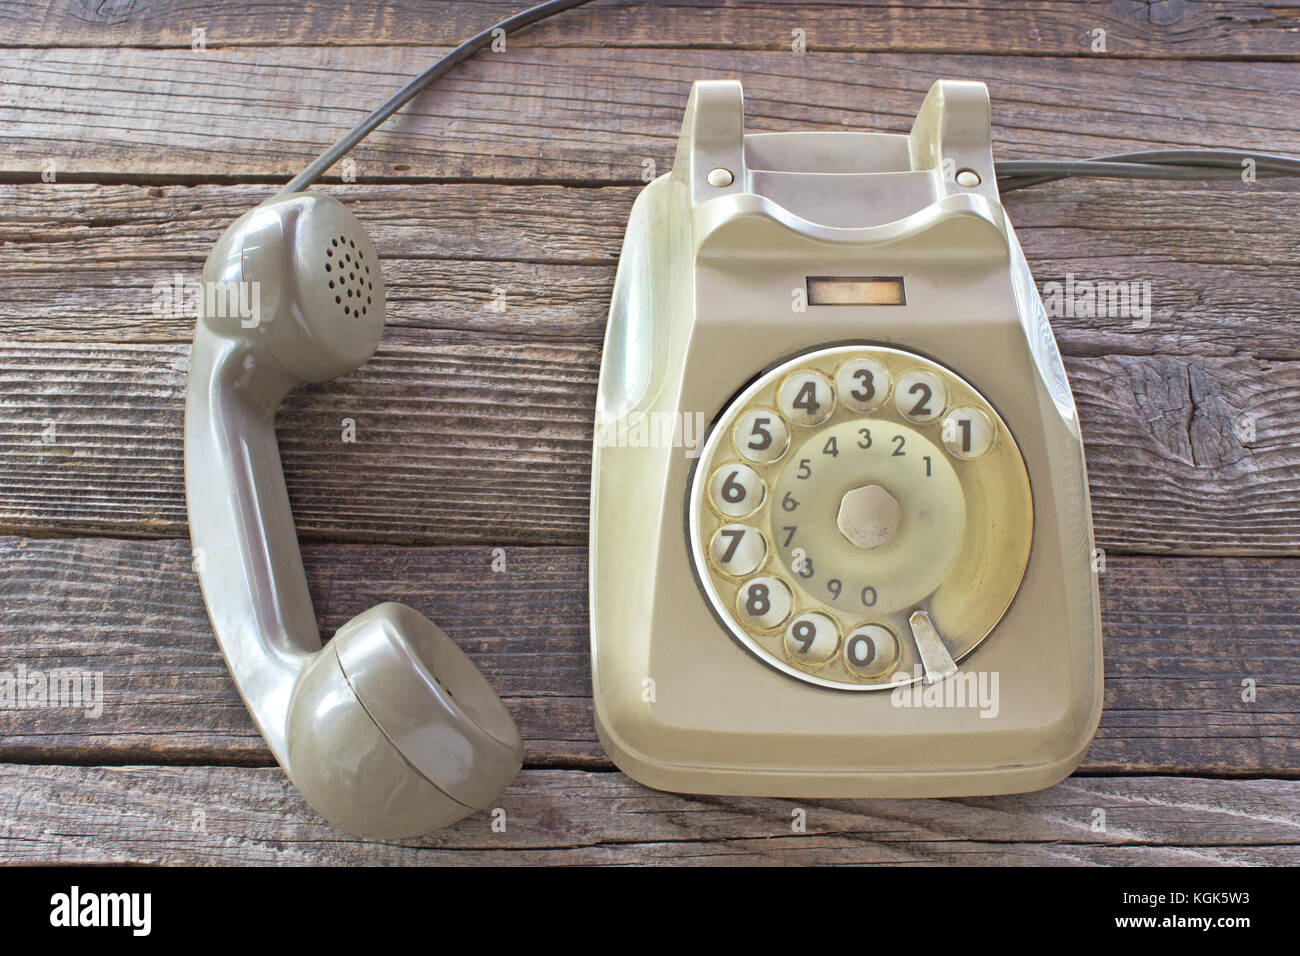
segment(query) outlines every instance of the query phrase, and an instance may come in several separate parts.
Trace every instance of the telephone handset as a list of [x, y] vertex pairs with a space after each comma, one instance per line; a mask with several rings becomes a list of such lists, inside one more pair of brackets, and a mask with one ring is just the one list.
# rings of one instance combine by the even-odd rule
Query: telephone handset
[[213, 627], [238, 690], [278, 762], [313, 806], [327, 819], [362, 836], [384, 838], [418, 835], [487, 806], [521, 767], [522, 742], [512, 718], [473, 664], [440, 629], [408, 606], [382, 603], [350, 620], [323, 649], [298, 546], [273, 428], [282, 398], [299, 383], [325, 381], [364, 364], [378, 345], [385, 319], [384, 287], [374, 246], [357, 219], [333, 198], [313, 193], [280, 195], [237, 220], [221, 237], [203, 267], [202, 302], [192, 350], [186, 402], [185, 470], [188, 513], [197, 570]]
[[[616, 278], [598, 392], [590, 541], [593, 684], [597, 730], [607, 752], [628, 775], [662, 790], [783, 796], [941, 796], [1012, 792], [1049, 786], [1076, 768], [1097, 726], [1101, 703], [1101, 639], [1087, 482], [1075, 408], [1055, 342], [1018, 242], [999, 200], [990, 149], [988, 93], [982, 83], [942, 81], [933, 86], [909, 135], [837, 132], [745, 134], [740, 84], [713, 80], [693, 87], [673, 170], [646, 187], [633, 208]], [[635, 437], [690, 435], [697, 418], [708, 424], [702, 445]]]

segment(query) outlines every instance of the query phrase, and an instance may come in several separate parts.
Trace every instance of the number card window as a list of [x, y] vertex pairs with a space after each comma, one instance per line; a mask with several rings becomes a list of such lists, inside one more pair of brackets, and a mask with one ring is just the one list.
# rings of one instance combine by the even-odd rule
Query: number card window
[[808, 303], [813, 306], [900, 306], [906, 303], [903, 277], [850, 277], [810, 276], [806, 278]]

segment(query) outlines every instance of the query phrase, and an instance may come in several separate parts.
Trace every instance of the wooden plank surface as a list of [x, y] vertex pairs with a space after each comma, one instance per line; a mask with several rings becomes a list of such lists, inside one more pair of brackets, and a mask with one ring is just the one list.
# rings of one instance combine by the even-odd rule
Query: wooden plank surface
[[[1245, 2], [1238, 0], [1167, 0], [1156, 5], [1126, 0], [1004, 0], [998, 3], [901, 5], [876, 2], [808, 4], [799, 0], [731, 0], [727, 2], [607, 0], [519, 34], [510, 45], [619, 48], [694, 47], [789, 50], [794, 28], [803, 29], [809, 51], [861, 51], [918, 50], [1052, 55], [1093, 49], [1096, 29], [1106, 31], [1106, 55], [1128, 57], [1296, 57], [1297, 36], [1295, 1]], [[205, 3], [200, 0], [168, 0], [146, 4], [86, 3], [81, 0], [17, 0], [0, 12], [0, 46], [192, 47], [195, 27], [202, 27], [208, 47], [296, 45], [339, 46], [369, 44], [381, 36], [391, 46], [437, 43], [451, 45], [520, 10], [522, 5], [498, 0], [389, 0], [383, 4], [343, 4], [321, 0], [292, 4]]]
[[[1137, 149], [1201, 147], [1300, 153], [1300, 130], [1286, 121], [1288, 104], [1300, 91], [1294, 64], [1270, 61], [1190, 61], [926, 54], [824, 54], [799, 57], [786, 53], [697, 50], [525, 49], [472, 59], [444, 81], [435, 95], [419, 98], [353, 150], [358, 180], [429, 179], [591, 182], [640, 182], [646, 160], [669, 169], [691, 80], [744, 77], [747, 130], [843, 129], [906, 133], [932, 81], [948, 75], [984, 80], [992, 93], [995, 157], [1072, 158]], [[188, 50], [12, 48], [0, 60], [0, 119], [6, 138], [0, 169], [5, 178], [35, 181], [49, 165], [62, 180], [158, 182], [288, 178], [438, 55], [440, 48], [344, 47], [246, 47], [195, 53]]]
[[[1300, 823], [1295, 814], [1300, 782], [1275, 780], [1229, 781], [1161, 777], [1074, 779], [1036, 794], [954, 800], [807, 801], [674, 795], [647, 790], [618, 773], [527, 770], [497, 799], [505, 832], [493, 831], [491, 815], [481, 812], [446, 830], [413, 840], [374, 843], [347, 836], [321, 822], [276, 769], [197, 767], [64, 767], [0, 766], [0, 845], [9, 860], [65, 863], [326, 864], [678, 864], [683, 865], [866, 864], [1207, 865], [1300, 863]], [[792, 832], [796, 811], [803, 811], [804, 832]]]
[[[128, 862], [1275, 863], [1300, 863], [1300, 665], [1293, 598], [1300, 586], [1300, 353], [1295, 332], [1300, 184], [1071, 182], [1009, 195], [1007, 204], [1040, 285], [1066, 277], [1151, 282], [1152, 320], [1054, 318], [1080, 409], [1105, 572], [1106, 711], [1081, 775], [1041, 794], [976, 800], [807, 802], [808, 834], [790, 833], [792, 802], [654, 794], [613, 771], [593, 735], [586, 640], [585, 543], [591, 412], [605, 312], [626, 216], [649, 162], [669, 168], [690, 79], [743, 78], [749, 129], [906, 129], [933, 78], [970, 76], [990, 83], [997, 157], [1070, 158], [1135, 148], [1205, 146], [1300, 154], [1293, 104], [1300, 92], [1300, 3], [1010, 0], [956, 4], [603, 1], [511, 40], [507, 53], [480, 55], [355, 152], [357, 183], [327, 187], [356, 210], [383, 253], [392, 314], [378, 358], [355, 375], [293, 395], [280, 416], [281, 445], [313, 595], [324, 634], [381, 599], [404, 599], [444, 625], [504, 696], [527, 740], [529, 767], [501, 799], [510, 826], [494, 834], [485, 815], [423, 840], [383, 846], [351, 840], [314, 817], [271, 761], [230, 683], [205, 617], [186, 541], [180, 428], [192, 317], [156, 312], [157, 283], [196, 273], [214, 238], [233, 220], [452, 43], [518, 8], [501, 0], [397, 0], [387, 4], [19, 1], [0, 5], [0, 664], [103, 673], [105, 710], [0, 710], [0, 861]], [[495, 547], [506, 548], [507, 572], [486, 574]], [[343, 417], [357, 421], [357, 444], [339, 442]], [[810, 53], [790, 51], [793, 30], [803, 30]]]
[[[99, 715], [70, 709], [0, 711], [0, 760], [101, 762], [162, 761], [269, 764], [271, 759], [231, 685], [209, 627], [185, 542], [0, 538], [0, 660], [47, 672], [61, 667], [102, 672], [105, 698]], [[1300, 560], [1110, 557], [1101, 578], [1107, 691], [1101, 728], [1083, 767], [1089, 773], [1299, 774], [1300, 770], [1300, 647], [1295, 643], [1293, 597], [1300, 589]], [[539, 767], [608, 767], [591, 722], [585, 551], [580, 548], [506, 548], [504, 573], [492, 573], [492, 547], [426, 548], [320, 544], [303, 549], [316, 609], [325, 636], [371, 605], [393, 599], [412, 605], [440, 624], [469, 653], [509, 705], [526, 739], [528, 765]], [[1245, 681], [1254, 682], [1255, 700], [1242, 700]]]
[[[591, 433], [599, 355], [597, 345], [500, 341], [466, 333], [428, 331], [420, 344], [388, 343], [365, 367], [336, 381], [294, 392], [280, 414], [280, 447], [299, 531], [312, 538], [420, 543], [583, 543], [586, 534]], [[1292, 412], [1300, 401], [1300, 363], [1232, 357], [1114, 355], [1067, 358], [1087, 446], [1097, 540], [1108, 552], [1296, 553], [1300, 548], [1300, 422]], [[13, 533], [178, 536], [186, 534], [182, 452], [187, 346], [58, 344], [0, 345], [0, 528]], [[1253, 443], [1239, 429], [1245, 415], [1256, 423]], [[356, 424], [356, 442], [342, 442], [344, 420]]]
[[[377, 359], [350, 377], [296, 394], [281, 417], [282, 447], [300, 530], [315, 538], [420, 542], [580, 543], [585, 536], [590, 424], [608, 290], [634, 187], [426, 185], [339, 187], [382, 247], [391, 296], [390, 325]], [[1080, 183], [1010, 194], [1008, 201], [1040, 283], [1075, 277], [1151, 283], [1151, 322], [1062, 315], [1055, 323], [1078, 399], [1088, 449], [1098, 540], [1109, 551], [1296, 553], [1300, 546], [1297, 400], [1300, 386], [1294, 307], [1300, 272], [1293, 226], [1300, 208], [1298, 184], [1217, 185]], [[0, 224], [0, 297], [14, 304], [0, 315], [0, 349], [0, 532], [184, 536], [180, 425], [191, 316], [160, 312], [157, 287], [193, 275], [219, 231], [267, 189], [229, 186], [159, 187], [35, 184], [0, 187], [10, 213]], [[345, 417], [358, 422], [358, 443], [339, 444]], [[501, 291], [506, 311], [486, 308]]]
[[[1060, 315], [1053, 324], [1065, 354], [1247, 355], [1276, 360], [1300, 359], [1294, 314], [1300, 267], [1294, 224], [1300, 216], [1300, 180], [1259, 180], [1254, 185], [1080, 181], [1007, 193], [1006, 205], [1039, 285], [1066, 278], [1151, 283], [1151, 314], [1148, 326], [1125, 318]], [[457, 329], [507, 337], [600, 343], [623, 231], [639, 186], [572, 187], [421, 183], [325, 187], [361, 218], [381, 252], [389, 296], [389, 341], [420, 341], [410, 329]], [[236, 217], [275, 192], [272, 186], [147, 186], [33, 183], [0, 185], [0, 243], [6, 251], [0, 259], [0, 339], [12, 341], [189, 343], [193, 334], [193, 316], [156, 313], [154, 284], [195, 278], [212, 243]], [[505, 311], [488, 310], [498, 288], [505, 291]]]

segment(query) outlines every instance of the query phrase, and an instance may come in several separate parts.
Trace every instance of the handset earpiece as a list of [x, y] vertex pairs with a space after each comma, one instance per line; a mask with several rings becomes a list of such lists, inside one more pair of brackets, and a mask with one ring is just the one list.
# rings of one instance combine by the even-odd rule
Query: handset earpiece
[[374, 246], [360, 223], [342, 204], [322, 194], [298, 193], [279, 196], [242, 216], [219, 239], [204, 266], [200, 312], [191, 358], [186, 404], [185, 473], [189, 523], [199, 577], [211, 621], [235, 684], [278, 762], [312, 805], [330, 821], [362, 837], [409, 837], [453, 822], [490, 804], [521, 767], [522, 741], [511, 716], [473, 664], [439, 628], [408, 606], [389, 602], [354, 617], [323, 648], [300, 556], [273, 425], [283, 397], [300, 382], [322, 382], [364, 364], [378, 346], [385, 318], [384, 288]]

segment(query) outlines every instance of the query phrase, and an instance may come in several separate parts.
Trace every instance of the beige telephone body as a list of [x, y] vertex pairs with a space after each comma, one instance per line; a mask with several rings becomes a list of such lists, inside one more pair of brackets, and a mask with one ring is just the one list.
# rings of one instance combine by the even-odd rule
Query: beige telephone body
[[590, 531], [590, 598], [595, 719], [602, 744], [620, 769], [649, 786], [674, 791], [804, 797], [941, 796], [1018, 792], [1050, 786], [1077, 768], [1097, 726], [1102, 697], [1100, 620], [1089, 499], [1076, 410], [1055, 341], [1016, 236], [999, 201], [991, 154], [988, 92], [981, 83], [940, 81], [932, 87], [909, 135], [840, 132], [745, 134], [740, 83], [710, 80], [693, 86], [673, 171], [652, 182], [633, 205], [613, 295], [598, 394]]

